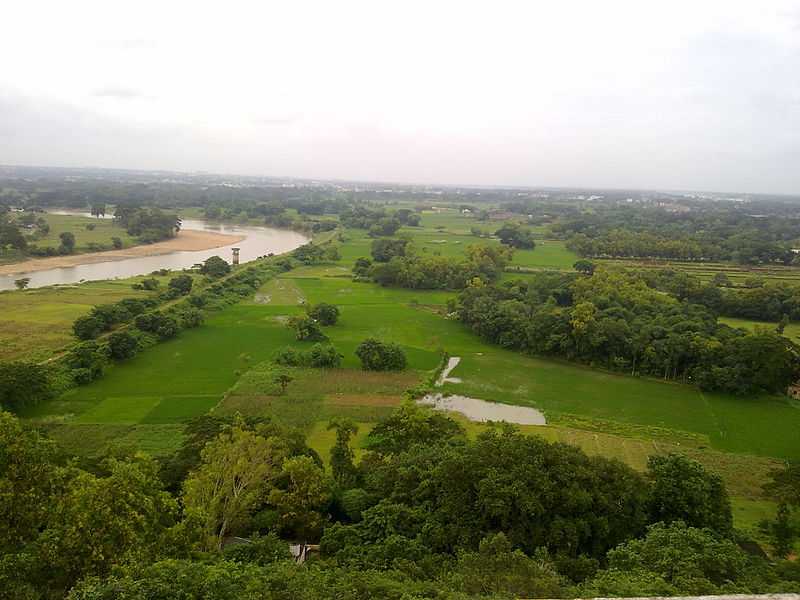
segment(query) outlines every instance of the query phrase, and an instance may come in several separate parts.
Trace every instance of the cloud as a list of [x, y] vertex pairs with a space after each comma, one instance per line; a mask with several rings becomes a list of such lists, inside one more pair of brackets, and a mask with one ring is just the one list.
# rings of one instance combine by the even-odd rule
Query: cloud
[[145, 94], [137, 90], [130, 88], [114, 86], [106, 86], [95, 90], [92, 92], [92, 96], [104, 98], [113, 98], [125, 100], [137, 99], [146, 97]]

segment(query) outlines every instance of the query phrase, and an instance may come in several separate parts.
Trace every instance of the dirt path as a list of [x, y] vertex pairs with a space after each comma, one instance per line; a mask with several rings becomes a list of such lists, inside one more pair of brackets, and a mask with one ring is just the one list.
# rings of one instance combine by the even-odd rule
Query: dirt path
[[174, 238], [164, 241], [151, 244], [134, 246], [126, 249], [73, 255], [31, 259], [22, 262], [4, 265], [0, 265], [0, 275], [11, 275], [80, 265], [122, 260], [141, 257], [161, 255], [181, 251], [198, 251], [222, 247], [242, 241], [246, 236], [222, 234], [208, 231], [190, 230], [183, 230]]

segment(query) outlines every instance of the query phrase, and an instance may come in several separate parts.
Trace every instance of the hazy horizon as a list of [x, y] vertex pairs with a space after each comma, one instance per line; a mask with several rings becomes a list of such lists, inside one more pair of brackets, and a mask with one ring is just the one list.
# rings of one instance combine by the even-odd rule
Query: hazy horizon
[[0, 164], [220, 173], [269, 177], [427, 185], [630, 189], [800, 194], [800, 0], [652, 4], [621, 2], [536, 6], [520, 2], [412, 2], [392, 7], [360, 2], [270, 4], [229, 3], [217, 10], [195, 3], [63, 3], [10, 1], [3, 7], [7, 30], [0, 42], [0, 51], [11, 59], [0, 73]]

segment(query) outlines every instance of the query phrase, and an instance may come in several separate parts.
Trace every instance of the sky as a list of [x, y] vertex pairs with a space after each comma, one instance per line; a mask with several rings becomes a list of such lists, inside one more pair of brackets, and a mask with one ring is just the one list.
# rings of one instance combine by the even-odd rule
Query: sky
[[151, 169], [414, 183], [669, 189], [800, 193], [800, 0], [542, 1], [303, 1], [80, 1], [3, 0], [0, 6], [0, 164]]

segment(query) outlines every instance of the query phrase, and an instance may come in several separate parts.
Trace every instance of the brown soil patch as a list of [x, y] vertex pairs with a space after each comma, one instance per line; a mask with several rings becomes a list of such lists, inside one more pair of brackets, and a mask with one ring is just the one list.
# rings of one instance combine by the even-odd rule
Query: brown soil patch
[[399, 406], [403, 401], [403, 397], [396, 395], [369, 395], [347, 394], [326, 395], [325, 400], [325, 404], [340, 406]]
[[73, 255], [31, 259], [16, 263], [4, 265], [0, 265], [0, 275], [11, 275], [80, 265], [122, 260], [133, 258], [166, 254], [181, 251], [196, 251], [217, 248], [237, 243], [243, 240], [246, 236], [231, 235], [195, 230], [183, 230], [174, 238], [164, 241], [146, 245], [140, 245], [125, 249]]

